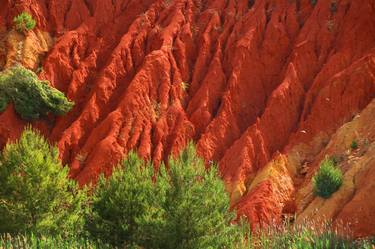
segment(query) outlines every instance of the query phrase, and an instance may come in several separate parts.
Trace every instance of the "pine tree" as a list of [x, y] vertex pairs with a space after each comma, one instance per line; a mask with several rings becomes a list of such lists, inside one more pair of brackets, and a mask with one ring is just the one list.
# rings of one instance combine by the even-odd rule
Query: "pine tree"
[[234, 214], [229, 209], [229, 198], [215, 166], [206, 169], [203, 160], [198, 157], [193, 145], [189, 144], [179, 157], [169, 159], [169, 172], [162, 164], [157, 175], [155, 176], [152, 164], [146, 163], [139, 159], [135, 153], [131, 152], [121, 166], [115, 169], [111, 177], [107, 181], [104, 177], [100, 178], [94, 194], [92, 211], [87, 228], [93, 236], [113, 245], [124, 246], [131, 248], [162, 249], [211, 249], [234, 248], [234, 244], [239, 242], [240, 230], [236, 225], [231, 224]]
[[137, 246], [142, 246], [149, 248], [148, 246], [156, 243], [158, 237], [165, 222], [164, 218], [165, 214], [162, 205], [165, 199], [165, 193], [169, 184], [165, 180], [165, 171], [160, 172], [160, 177], [154, 182], [154, 171], [152, 165], [145, 162], [138, 157], [136, 153], [130, 152], [127, 157], [112, 173], [108, 180], [103, 176], [100, 177], [93, 195], [92, 212], [88, 218], [87, 229], [93, 236], [113, 245], [128, 248], [137, 248]]
[[214, 249], [221, 248], [234, 248], [234, 244], [237, 243], [240, 235], [238, 226], [231, 223], [234, 217], [234, 213], [230, 209], [229, 202], [230, 204], [229, 196], [225, 189], [224, 184], [218, 173], [217, 167], [213, 164], [206, 170], [203, 160], [197, 156], [194, 145], [190, 143], [184, 151], [176, 158], [171, 158], [169, 161], [170, 170], [169, 174], [171, 187], [167, 194], [164, 206], [166, 214], [166, 226], [163, 232], [164, 244], [162, 248], [169, 249], [193, 249], [210, 248]]
[[80, 190], [75, 182], [68, 178], [68, 168], [63, 167], [58, 157], [58, 152], [57, 148], [50, 145], [38, 132], [34, 131], [30, 128], [26, 128], [17, 142], [13, 143], [8, 143], [0, 155], [0, 233], [23, 233], [28, 232], [45, 235], [52, 234], [67, 235], [79, 233], [82, 229], [84, 221], [83, 217], [86, 210], [86, 194], [84, 190]]

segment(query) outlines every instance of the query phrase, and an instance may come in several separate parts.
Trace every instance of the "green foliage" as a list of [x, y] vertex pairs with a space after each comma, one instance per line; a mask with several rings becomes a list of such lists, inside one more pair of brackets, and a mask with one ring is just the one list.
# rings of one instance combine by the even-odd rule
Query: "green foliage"
[[0, 94], [0, 113], [4, 111], [5, 111], [6, 108], [8, 104], [9, 100], [6, 94], [4, 93], [6, 92], [1, 91]]
[[11, 236], [9, 234], [7, 235], [0, 236], [0, 248], [9, 249], [71, 249], [111, 249], [110, 245], [105, 245], [99, 242], [94, 242], [89, 240], [82, 237], [75, 237], [63, 238], [59, 236], [43, 236], [43, 237], [32, 235], [34, 234], [26, 235]]
[[24, 32], [29, 31], [35, 28], [36, 24], [36, 22], [30, 14], [26, 12], [22, 12], [22, 13], [16, 16], [13, 20], [15, 28], [18, 32]]
[[101, 177], [94, 193], [92, 213], [90, 215], [87, 228], [92, 235], [106, 242], [119, 246], [150, 248], [176, 249], [227, 248], [239, 237], [237, 226], [230, 224], [234, 214], [229, 211], [229, 198], [222, 181], [218, 175], [216, 167], [212, 166], [209, 170], [206, 170], [203, 161], [197, 157], [193, 145], [189, 145], [185, 151], [177, 158], [169, 161], [170, 172], [166, 173], [165, 166], [161, 166], [155, 178], [153, 166], [140, 160], [135, 153], [130, 153], [120, 168], [115, 169], [111, 177], [107, 180]]
[[155, 183], [152, 180], [153, 174], [153, 170], [152, 166], [143, 162], [134, 152], [130, 152], [127, 158], [123, 161], [121, 165], [114, 170], [111, 177], [107, 180], [101, 175], [93, 195], [92, 212], [88, 218], [87, 229], [93, 236], [116, 246], [125, 246], [146, 245], [156, 240], [164, 221], [164, 211], [160, 205], [164, 202], [167, 185], [165, 181], [165, 175], [161, 175]]
[[[302, 226], [291, 225], [287, 225], [265, 229], [256, 234], [251, 234], [246, 223], [239, 227], [241, 233], [247, 237], [243, 236], [243, 242], [226, 248], [230, 249], [292, 249], [356, 249], [373, 249], [375, 241], [367, 240], [361, 240], [353, 241], [347, 237], [343, 237], [338, 235], [327, 227], [315, 227], [314, 224], [306, 224]], [[65, 249], [110, 249], [115, 247], [98, 242], [89, 240], [83, 237], [75, 236], [77, 237], [62, 238], [59, 236], [38, 237], [31, 234], [26, 236], [22, 235], [20, 236], [0, 235], [0, 248], [33, 249], [48, 249], [52, 248]]]
[[315, 6], [317, 2], [317, 0], [310, 0], [311, 5]]
[[51, 87], [47, 81], [39, 80], [35, 73], [21, 66], [16, 66], [4, 71], [0, 75], [0, 112], [4, 110], [9, 101], [14, 102], [16, 112], [24, 119], [29, 120], [37, 119], [41, 116], [44, 116], [50, 113], [57, 115], [62, 115], [70, 111], [74, 104], [67, 99], [63, 93]]
[[[162, 164], [156, 176], [152, 165], [144, 162], [132, 151], [107, 180], [101, 177], [93, 194], [91, 212], [87, 212], [87, 202], [86, 191], [79, 190], [73, 180], [67, 178], [67, 168], [63, 168], [58, 158], [57, 148], [51, 146], [37, 133], [28, 128], [24, 132], [18, 142], [8, 144], [0, 156], [0, 248], [37, 249], [57, 248], [76, 249], [136, 248], [149, 249], [242, 249], [255, 248], [284, 249], [325, 249], [336, 248], [359, 249], [372, 249], [374, 243], [370, 241], [353, 241], [334, 232], [326, 225], [304, 223], [302, 226], [286, 224], [268, 228], [252, 233], [247, 222], [241, 219], [238, 225], [230, 225], [234, 215], [229, 210], [229, 199], [222, 182], [218, 176], [216, 167], [212, 166], [207, 171], [202, 160], [196, 156], [194, 146], [190, 144], [177, 158], [171, 158], [169, 162], [169, 173]], [[86, 228], [95, 239], [89, 241], [85, 236], [83, 226], [84, 218], [87, 218]], [[332, 160], [327, 159], [322, 164], [320, 172], [326, 167], [334, 167]], [[104, 241], [112, 245], [103, 244], [99, 241]]]
[[[372, 249], [372, 243], [367, 240], [354, 241], [347, 236], [349, 235], [340, 235], [336, 232], [333, 232], [328, 223], [326, 224], [312, 224], [307, 221], [304, 225], [287, 225], [263, 230], [257, 235], [253, 235], [252, 239], [255, 243], [243, 248], [291, 249], [331, 249], [335, 248], [339, 249]], [[257, 247], [253, 245], [257, 243]]]
[[164, 207], [166, 211], [166, 226], [163, 232], [160, 236], [163, 238], [164, 244], [162, 248], [169, 249], [180, 248], [178, 249], [223, 248], [231, 248], [233, 244], [237, 242], [239, 228], [231, 223], [235, 215], [229, 209], [230, 200], [223, 183], [218, 173], [217, 168], [213, 165], [206, 170], [203, 160], [196, 155], [195, 147], [190, 143], [186, 149], [182, 152], [178, 158], [169, 160], [170, 172], [170, 190], [168, 190]]
[[67, 235], [72, 234], [77, 234], [82, 231], [84, 221], [83, 216], [87, 209], [85, 205], [86, 201], [86, 191], [79, 189], [76, 183], [68, 178], [68, 168], [62, 166], [58, 156], [58, 152], [57, 148], [50, 145], [39, 133], [34, 131], [30, 128], [26, 128], [18, 142], [12, 143], [8, 143], [0, 155], [0, 215], [1, 219], [0, 226], [0, 233], [12, 233], [12, 234], [29, 232], [46, 235], [53, 234]]
[[353, 140], [350, 146], [352, 150], [354, 150], [358, 149], [359, 146], [357, 141], [355, 140]]
[[316, 195], [326, 199], [328, 198], [335, 192], [339, 189], [342, 184], [343, 180], [343, 176], [341, 170], [335, 166], [334, 160], [330, 159], [325, 159], [321, 164], [319, 170], [313, 178], [314, 190], [314, 192]]

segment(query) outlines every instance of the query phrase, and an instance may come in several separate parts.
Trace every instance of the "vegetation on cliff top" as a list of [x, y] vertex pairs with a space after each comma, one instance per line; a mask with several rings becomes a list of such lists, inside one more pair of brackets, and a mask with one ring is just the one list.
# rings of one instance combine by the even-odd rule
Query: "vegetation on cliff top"
[[18, 15], [14, 17], [13, 21], [15, 29], [19, 32], [24, 32], [29, 31], [35, 28], [36, 24], [36, 20], [32, 17], [32, 15], [27, 12], [23, 12]]
[[16, 111], [23, 119], [30, 120], [37, 119], [50, 113], [57, 115], [61, 115], [65, 114], [71, 110], [74, 104], [74, 103], [68, 100], [63, 93], [50, 86], [48, 81], [39, 80], [37, 75], [33, 72], [23, 67], [18, 65], [0, 73], [0, 112], [4, 111], [9, 102], [13, 103]]

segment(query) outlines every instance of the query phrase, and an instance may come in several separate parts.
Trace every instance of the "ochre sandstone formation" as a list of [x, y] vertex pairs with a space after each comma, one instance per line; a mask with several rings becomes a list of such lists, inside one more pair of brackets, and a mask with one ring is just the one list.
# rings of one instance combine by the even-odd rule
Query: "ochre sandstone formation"
[[[233, 207], [255, 224], [263, 224], [281, 220], [284, 214], [297, 213], [297, 222], [315, 216], [316, 209], [330, 219], [359, 223], [352, 228], [356, 236], [375, 234], [374, 202], [366, 201], [375, 198], [374, 144], [375, 138], [375, 20], [375, 0], [158, 0], [0, 0], [0, 70], [18, 62], [36, 71], [75, 102], [75, 107], [68, 115], [61, 117], [47, 117], [32, 124], [58, 145], [63, 162], [71, 167], [71, 175], [82, 184], [95, 180], [100, 173], [110, 174], [112, 167], [131, 150], [137, 150], [141, 156], [158, 164], [177, 152], [190, 140], [196, 141], [199, 153], [207, 160], [218, 162], [223, 178], [230, 193]], [[344, 187], [326, 201], [312, 195], [311, 178], [326, 155], [343, 155]], [[0, 147], [9, 139], [16, 139], [27, 123], [19, 119], [11, 106], [0, 117]], [[30, 12], [38, 22], [37, 28], [25, 35], [16, 35], [12, 29], [12, 18], [23, 10]], [[360, 142], [360, 151], [350, 151], [350, 141], [354, 138]]]

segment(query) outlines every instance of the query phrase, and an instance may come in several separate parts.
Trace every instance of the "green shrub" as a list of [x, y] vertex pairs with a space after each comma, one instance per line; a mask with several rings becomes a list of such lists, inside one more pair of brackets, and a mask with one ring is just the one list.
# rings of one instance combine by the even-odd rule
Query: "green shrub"
[[26, 12], [22, 12], [22, 13], [16, 16], [13, 20], [15, 28], [18, 32], [24, 32], [29, 31], [35, 28], [36, 24], [36, 22], [30, 14]]
[[23, 119], [30, 120], [38, 119], [40, 116], [44, 116], [50, 113], [57, 115], [62, 115], [70, 111], [74, 104], [67, 99], [63, 93], [51, 87], [47, 81], [39, 80], [37, 75], [33, 72], [21, 66], [15, 66], [0, 73], [0, 111], [4, 110], [9, 101], [13, 102], [16, 111]]
[[317, 0], [310, 0], [311, 5], [315, 6], [317, 2]]
[[341, 171], [339, 168], [335, 167], [335, 163], [330, 159], [326, 159], [321, 163], [320, 168], [313, 178], [314, 190], [314, 192], [316, 195], [326, 199], [328, 198], [335, 192], [339, 189], [342, 184], [343, 180], [343, 176]]
[[58, 156], [58, 152], [57, 148], [50, 145], [39, 133], [34, 131], [30, 128], [26, 128], [18, 142], [12, 143], [8, 143], [0, 155], [0, 215], [1, 219], [0, 226], [0, 233], [30, 233], [47, 235], [52, 234], [66, 235], [73, 234], [75, 235], [81, 233], [84, 222], [83, 216], [86, 211], [86, 192], [83, 190], [79, 190], [76, 183], [68, 178], [68, 168], [62, 166]]
[[358, 149], [359, 145], [358, 147], [358, 142], [355, 140], [353, 140], [350, 146], [352, 150], [354, 150]]
[[94, 193], [92, 212], [88, 220], [87, 228], [93, 236], [113, 245], [131, 248], [140, 248], [166, 249], [234, 248], [230, 246], [239, 238], [239, 230], [236, 225], [230, 225], [234, 215], [229, 210], [229, 198], [222, 181], [218, 175], [216, 167], [213, 166], [207, 171], [202, 159], [198, 158], [192, 145], [189, 145], [185, 151], [176, 159], [170, 159], [169, 163], [170, 171], [166, 173], [165, 167], [161, 166], [156, 178], [154, 174], [153, 166], [144, 162], [137, 157], [135, 153], [130, 153], [121, 166], [115, 169], [111, 177], [107, 180], [101, 177]]
[[87, 220], [87, 229], [91, 235], [115, 246], [121, 246], [152, 245], [157, 239], [165, 222], [164, 217], [165, 213], [161, 205], [165, 199], [165, 193], [168, 185], [165, 181], [165, 175], [161, 175], [155, 183], [152, 179], [153, 175], [153, 166], [143, 162], [134, 152], [130, 152], [126, 159], [113, 172], [110, 178], [107, 181], [104, 176], [100, 177], [93, 195], [92, 211]]

